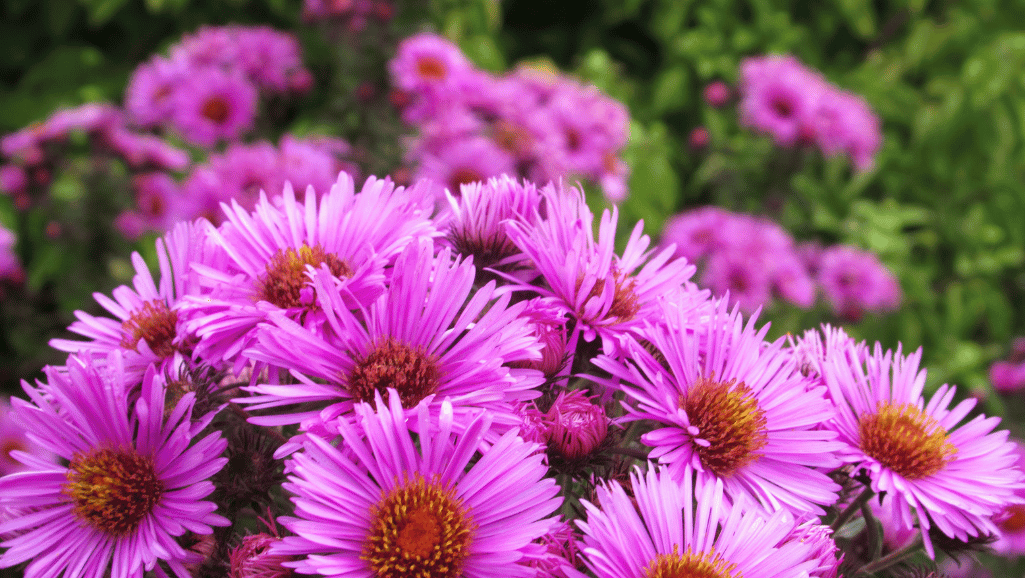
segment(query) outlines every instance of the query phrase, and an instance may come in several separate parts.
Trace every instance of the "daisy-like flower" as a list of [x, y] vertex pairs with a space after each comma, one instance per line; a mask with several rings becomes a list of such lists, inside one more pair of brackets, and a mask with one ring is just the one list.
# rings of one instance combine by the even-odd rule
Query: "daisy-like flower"
[[236, 363], [236, 373], [247, 360], [239, 354], [252, 344], [255, 327], [272, 311], [280, 311], [312, 328], [324, 323], [308, 273], [318, 268], [326, 268], [334, 278], [338, 291], [343, 291], [345, 307], [357, 308], [369, 305], [384, 289], [384, 268], [407, 243], [417, 237], [435, 234], [418, 193], [395, 187], [390, 180], [368, 179], [359, 194], [355, 193], [352, 178], [343, 172], [327, 194], [318, 199], [313, 189], [307, 189], [304, 203], [298, 202], [290, 186], [286, 186], [279, 209], [263, 194], [252, 214], [234, 201], [231, 208], [222, 205], [229, 220], [211, 235], [228, 255], [224, 269], [204, 268], [200, 270], [211, 295], [188, 301], [189, 326], [200, 338], [196, 351], [208, 357]]
[[603, 213], [596, 240], [593, 228], [594, 215], [590, 212], [581, 190], [574, 187], [548, 185], [542, 193], [546, 210], [545, 218], [537, 212], [531, 223], [508, 221], [509, 237], [533, 263], [546, 285], [520, 284], [519, 289], [535, 291], [545, 297], [552, 297], [576, 322], [576, 330], [589, 342], [600, 336], [605, 353], [611, 352], [625, 333], [638, 331], [658, 308], [658, 297], [677, 290], [685, 285], [695, 269], [683, 259], [672, 260], [673, 247], [664, 248], [654, 255], [647, 250], [651, 238], [642, 234], [643, 220], [633, 229], [622, 256], [616, 255], [614, 249], [618, 212], [617, 207]]
[[239, 74], [231, 74], [215, 68], [195, 68], [184, 76], [182, 83], [174, 93], [174, 103], [172, 118], [174, 126], [186, 141], [204, 147], [212, 147], [222, 140], [234, 140], [252, 127], [256, 115], [257, 89], [245, 78]]
[[454, 419], [452, 406], [445, 400], [438, 415], [422, 403], [415, 410], [416, 434], [411, 433], [400, 393], [390, 390], [388, 404], [376, 394], [376, 413], [370, 404], [358, 405], [355, 425], [344, 418], [331, 422], [345, 449], [340, 450], [328, 440], [311, 435], [291, 461], [292, 474], [284, 487], [294, 495], [295, 518], [283, 518], [279, 521], [294, 534], [272, 547], [271, 553], [306, 557], [296, 562], [284, 562], [302, 573], [359, 578], [385, 578], [430, 577], [435, 578], [534, 577], [537, 572], [526, 553], [557, 521], [549, 517], [560, 505], [555, 481], [545, 478], [546, 469], [535, 444], [525, 442], [511, 430], [491, 444], [484, 444], [492, 420], [486, 412], [463, 424]]
[[679, 483], [695, 477], [704, 484], [720, 479], [730, 500], [754, 499], [769, 511], [787, 509], [799, 515], [824, 513], [822, 506], [834, 503], [839, 487], [825, 473], [841, 464], [835, 453], [845, 448], [834, 432], [821, 429], [820, 424], [832, 418], [834, 411], [825, 398], [826, 388], [805, 378], [795, 367], [793, 356], [782, 349], [784, 338], [770, 344], [763, 341], [768, 325], [756, 330], [754, 317], [745, 324], [737, 308], [727, 314], [725, 299], [710, 317], [706, 335], [689, 336], [687, 314], [666, 304], [665, 322], [646, 331], [646, 337], [663, 359], [658, 359], [633, 341], [629, 347], [629, 362], [600, 355], [594, 364], [610, 373], [617, 382], [609, 382], [625, 392], [630, 403], [625, 404], [631, 420], [650, 420], [658, 426], [640, 439], [653, 448], [649, 456], [668, 466], [668, 471]]
[[131, 257], [136, 271], [132, 287], [120, 286], [112, 291], [112, 299], [100, 293], [93, 294], [96, 301], [116, 318], [98, 317], [76, 310], [77, 320], [67, 329], [89, 339], [85, 341], [54, 339], [49, 342], [53, 348], [70, 353], [87, 352], [99, 355], [98, 363], [112, 350], [122, 350], [125, 370], [131, 378], [140, 378], [151, 363], [163, 367], [178, 352], [191, 353], [192, 339], [184, 328], [185, 320], [180, 318], [178, 306], [186, 295], [197, 295], [200, 291], [197, 275], [191, 269], [192, 265], [211, 261], [215, 254], [207, 242], [204, 230], [210, 225], [204, 221], [181, 223], [156, 243], [160, 274], [159, 286], [155, 281], [149, 268], [137, 252]]
[[967, 399], [950, 408], [956, 389], [947, 385], [941, 386], [927, 403], [922, 395], [927, 373], [919, 368], [921, 349], [905, 357], [900, 349], [883, 351], [877, 343], [863, 363], [850, 363], [857, 355], [835, 355], [825, 367], [825, 380], [837, 407], [837, 417], [832, 423], [843, 442], [849, 444], [852, 454], [845, 458], [870, 477], [872, 490], [883, 494], [882, 507], [893, 512], [895, 523], [904, 528], [912, 528], [917, 520], [928, 554], [935, 555], [928, 531], [933, 528], [952, 538], [963, 541], [986, 534], [997, 534], [998, 530], [990, 518], [1012, 503], [1023, 502], [1015, 493], [1024, 487], [1014, 444], [1007, 440], [1008, 431], [993, 432], [1000, 419], [979, 415], [962, 424], [975, 405], [976, 399]]
[[630, 474], [632, 497], [617, 483], [597, 487], [598, 505], [583, 501], [587, 514], [587, 522], [577, 522], [584, 533], [582, 555], [586, 565], [599, 578], [672, 578], [681, 576], [711, 578], [788, 578], [807, 575], [818, 566], [812, 544], [787, 538], [794, 528], [793, 518], [784, 511], [778, 511], [771, 517], [756, 509], [747, 510], [735, 504], [731, 508], [723, 497], [722, 482], [696, 483], [689, 477], [679, 484], [663, 469], [651, 468], [646, 474], [636, 470]]
[[433, 243], [427, 238], [407, 248], [395, 263], [389, 290], [360, 315], [349, 310], [328, 274], [321, 270], [314, 277], [315, 292], [328, 327], [321, 333], [310, 330], [280, 314], [269, 317], [269, 323], [257, 331], [258, 344], [245, 352], [252, 359], [292, 370], [300, 384], [263, 384], [245, 388], [255, 396], [237, 399], [257, 410], [307, 404], [288, 413], [253, 418], [252, 422], [267, 425], [294, 423], [317, 416], [318, 410], [329, 406], [332, 414], [348, 414], [356, 402], [370, 402], [389, 387], [398, 390], [405, 408], [411, 409], [428, 396], [448, 397], [458, 413], [469, 408], [488, 408], [511, 423], [519, 421], [509, 404], [535, 398], [543, 378], [537, 370], [507, 367], [511, 362], [539, 359], [540, 345], [520, 313], [526, 304], [509, 305], [510, 294], [494, 299], [494, 282], [473, 292], [474, 266], [466, 260], [453, 260], [447, 248], [434, 257]]
[[66, 370], [47, 369], [48, 384], [23, 385], [32, 403], [17, 399], [13, 402], [36, 443], [67, 461], [63, 466], [22, 453], [14, 453], [27, 470], [0, 478], [0, 506], [27, 513], [0, 523], [0, 535], [15, 534], [0, 545], [7, 549], [0, 558], [0, 567], [10, 567], [29, 560], [26, 577], [71, 576], [93, 578], [139, 577], [159, 566], [182, 578], [190, 576], [184, 565], [201, 561], [199, 556], [182, 548], [175, 539], [187, 531], [202, 535], [210, 534], [213, 526], [228, 525], [229, 521], [215, 514], [216, 505], [203, 499], [215, 489], [209, 480], [227, 461], [219, 456], [227, 443], [216, 433], [197, 440], [191, 434], [193, 394], [186, 394], [175, 404], [166, 405], [165, 390], [154, 369], [150, 368], [137, 391], [118, 363], [119, 352], [114, 352], [102, 367], [93, 366], [87, 357], [70, 356]]

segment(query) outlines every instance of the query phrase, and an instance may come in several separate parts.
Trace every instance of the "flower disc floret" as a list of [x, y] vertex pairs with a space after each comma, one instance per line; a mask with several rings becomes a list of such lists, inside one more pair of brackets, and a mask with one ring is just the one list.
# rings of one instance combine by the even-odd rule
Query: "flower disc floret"
[[355, 400], [371, 403], [377, 394], [385, 394], [388, 388], [394, 388], [399, 392], [404, 407], [409, 408], [413, 407], [428, 395], [434, 393], [439, 385], [441, 376], [437, 356], [426, 352], [423, 347], [414, 347], [392, 338], [385, 338], [365, 357], [357, 361], [356, 365], [348, 379], [349, 392]]
[[704, 467], [722, 477], [729, 476], [755, 459], [758, 450], [766, 445], [766, 418], [750, 388], [743, 382], [737, 383], [736, 378], [723, 382], [705, 378], [700, 378], [680, 400], [680, 406], [691, 418], [691, 425], [699, 429], [699, 438], [709, 445], [697, 444], [695, 450]]
[[377, 578], [456, 578], [461, 575], [462, 565], [468, 553], [474, 526], [462, 503], [452, 488], [443, 486], [436, 476], [429, 481], [418, 473], [411, 480], [382, 494], [382, 499], [372, 508], [370, 532], [364, 543], [361, 558], [367, 562]]
[[912, 403], [891, 403], [881, 402], [877, 413], [860, 417], [859, 424], [860, 449], [886, 467], [908, 480], [918, 480], [935, 474], [941, 470], [957, 452], [957, 448], [949, 442], [946, 430], [931, 416], [925, 414]]
[[325, 263], [332, 274], [339, 278], [351, 276], [353, 272], [351, 267], [334, 253], [327, 252], [322, 246], [316, 244], [312, 247], [304, 242], [298, 249], [288, 248], [278, 250], [269, 260], [266, 265], [266, 274], [257, 281], [257, 295], [263, 300], [285, 309], [303, 306], [302, 289], [307, 286], [309, 280], [306, 274], [307, 266], [318, 267]]
[[64, 493], [72, 500], [74, 514], [100, 531], [113, 536], [125, 536], [135, 531], [143, 519], [152, 512], [164, 492], [164, 485], [157, 475], [152, 457], [141, 455], [132, 450], [98, 449], [84, 455], [78, 454], [70, 461]]
[[155, 299], [144, 303], [140, 308], [130, 313], [128, 319], [122, 323], [123, 336], [121, 342], [123, 348], [137, 351], [139, 340], [144, 340], [156, 356], [163, 358], [171, 356], [175, 350], [173, 343], [177, 335], [177, 326], [178, 316], [177, 311], [170, 310], [165, 300]]
[[652, 562], [645, 572], [644, 578], [742, 578], [739, 573], [735, 574], [736, 564], [729, 562], [718, 553], [711, 551], [695, 553], [689, 546], [683, 555], [679, 555], [679, 546], [674, 544], [672, 553], [666, 554], [659, 554]]

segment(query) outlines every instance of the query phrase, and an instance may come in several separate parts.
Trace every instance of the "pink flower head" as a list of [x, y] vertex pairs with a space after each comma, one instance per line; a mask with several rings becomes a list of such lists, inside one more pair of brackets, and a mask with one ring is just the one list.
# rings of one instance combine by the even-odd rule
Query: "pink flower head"
[[989, 371], [989, 376], [995, 390], [1001, 393], [1008, 394], [1017, 392], [1025, 387], [1025, 363], [1014, 363], [1007, 361], [998, 361], [993, 364]]
[[193, 72], [181, 62], [157, 56], [135, 68], [125, 90], [125, 107], [132, 121], [141, 127], [150, 127], [164, 124], [170, 121], [173, 115], [177, 99], [175, 95], [184, 79]]
[[16, 276], [21, 272], [21, 266], [19, 260], [14, 250], [17, 239], [13, 232], [0, 224], [0, 278], [8, 278]]
[[820, 75], [807, 69], [791, 56], [768, 56], [759, 58], [749, 58], [741, 63], [740, 106], [741, 123], [759, 130], [769, 133], [779, 145], [786, 146], [794, 145], [814, 134], [812, 126], [820, 95], [826, 88], [826, 82]]
[[430, 33], [421, 33], [404, 39], [399, 45], [395, 58], [390, 62], [389, 67], [396, 86], [403, 90], [419, 94], [433, 96], [443, 94], [457, 90], [462, 77], [471, 71], [472, 65], [455, 45], [446, 38]]
[[838, 245], [824, 250], [820, 256], [818, 264], [818, 280], [827, 300], [835, 312], [848, 318], [857, 319], [865, 312], [883, 312], [897, 308], [901, 299], [901, 289], [893, 274], [881, 263], [875, 254], [849, 246]]
[[190, 143], [209, 148], [224, 140], [235, 140], [252, 127], [255, 120], [257, 99], [256, 88], [240, 74], [229, 73], [215, 68], [199, 68], [190, 72], [182, 82], [175, 94], [173, 121], [175, 129]]
[[844, 458], [871, 479], [871, 489], [883, 494], [882, 507], [892, 512], [898, 527], [910, 529], [917, 523], [930, 556], [935, 555], [928, 531], [932, 528], [954, 539], [964, 541], [981, 535], [998, 533], [991, 517], [1010, 504], [1023, 502], [1015, 493], [1025, 490], [1014, 444], [1007, 442], [1007, 431], [993, 432], [1000, 419], [979, 415], [962, 424], [975, 405], [977, 400], [967, 399], [950, 408], [955, 396], [955, 389], [947, 385], [940, 387], [928, 402], [922, 397], [927, 374], [919, 369], [921, 349], [905, 357], [900, 351], [885, 351], [878, 343], [864, 363], [852, 363], [858, 354], [834, 355], [825, 369], [824, 377], [837, 408], [837, 418], [829, 423], [851, 450]]
[[489, 178], [515, 174], [515, 167], [511, 156], [489, 139], [482, 137], [473, 137], [450, 142], [445, 146], [424, 151], [420, 167], [414, 179], [421, 180], [426, 179], [435, 183], [436, 194], [439, 201], [444, 201], [446, 189], [455, 197], [459, 197], [463, 185], [487, 181]]
[[293, 457], [287, 490], [294, 495], [295, 516], [280, 519], [293, 534], [272, 547], [271, 553], [301, 557], [298, 561], [284, 563], [301, 573], [362, 578], [396, 575], [396, 566], [415, 576], [444, 576], [534, 578], [537, 572], [527, 554], [536, 551], [533, 543], [549, 532], [557, 520], [549, 517], [561, 504], [555, 480], [549, 479], [535, 444], [525, 442], [512, 430], [488, 444], [491, 417], [484, 412], [463, 423], [456, 421], [449, 401], [442, 402], [440, 413], [429, 411], [426, 403], [417, 405], [409, 418], [398, 393], [390, 389], [386, 403], [377, 392], [375, 406], [358, 404], [354, 424], [343, 418], [329, 424], [340, 438], [339, 446], [313, 434]]
[[626, 392], [629, 420], [651, 420], [658, 426], [640, 439], [652, 448], [649, 457], [668, 467], [668, 473], [680, 483], [695, 477], [704, 483], [722, 479], [728, 499], [757, 501], [769, 511], [788, 510], [798, 515], [824, 513], [823, 507], [834, 503], [839, 488], [825, 473], [841, 464], [835, 453], [845, 448], [834, 432], [822, 430], [819, 425], [832, 419], [833, 411], [825, 396], [826, 388], [809, 380], [796, 370], [793, 357], [783, 350], [783, 338], [770, 344], [763, 341], [768, 325], [756, 330], [753, 317], [745, 324], [736, 308], [729, 314], [723, 301], [708, 320], [704, 336], [688, 335], [689, 320], [684, 313], [667, 307], [664, 324], [650, 329], [645, 336], [666, 361], [661, 362], [634, 341], [629, 348], [629, 362], [600, 355], [594, 363], [612, 375], [609, 385]]
[[[998, 539], [992, 544], [992, 548], [998, 553], [1005, 556], [1020, 556], [1025, 554], [1025, 503], [1014, 503], [1006, 506], [997, 514], [993, 516], [993, 520], [999, 530]], [[1019, 440], [1013, 441], [1019, 470], [1025, 471], [1025, 448]], [[1021, 488], [1016, 491], [1017, 498], [1025, 499], [1025, 488]]]
[[[388, 290], [361, 312], [351, 312], [336, 282], [322, 269], [315, 274], [313, 283], [320, 315], [326, 320], [324, 329], [315, 333], [279, 313], [268, 318], [271, 323], [258, 329], [256, 344], [244, 354], [255, 360], [290, 370], [300, 383], [293, 385], [262, 384], [243, 388], [255, 395], [237, 400], [256, 410], [285, 408], [275, 414], [252, 418], [253, 423], [265, 425], [295, 423], [325, 415], [348, 415], [356, 403], [369, 401], [387, 388], [397, 389], [407, 410], [429, 397], [449, 400], [460, 416], [486, 408], [505, 426], [520, 422], [511, 405], [536, 398], [543, 377], [535, 370], [511, 368], [506, 364], [539, 358], [539, 345], [519, 314], [524, 305], [511, 305], [509, 293], [495, 299], [494, 282], [474, 291], [475, 270], [471, 262], [455, 260], [447, 248], [435, 257], [432, 241], [425, 239], [410, 244], [396, 259]], [[308, 353], [300, 357], [293, 355], [297, 347]]]
[[545, 417], [549, 426], [549, 449], [569, 460], [578, 460], [591, 454], [606, 438], [610, 421], [603, 408], [589, 399], [585, 393], [579, 390], [560, 393]]
[[198, 221], [194, 223], [181, 223], [155, 243], [160, 272], [159, 285], [140, 254], [133, 253], [132, 260], [136, 273], [131, 287], [123, 285], [113, 290], [111, 298], [99, 293], [94, 294], [95, 300], [117, 319], [97, 317], [83, 311], [76, 311], [77, 320], [68, 327], [69, 331], [85, 337], [87, 341], [56, 339], [49, 341], [53, 348], [70, 353], [85, 352], [103, 357], [116, 350], [121, 352], [123, 369], [128, 377], [140, 378], [151, 364], [155, 364], [161, 370], [173, 361], [175, 353], [192, 354], [193, 334], [185, 329], [185, 320], [180, 314], [179, 305], [186, 296], [200, 294], [198, 275], [191, 268], [196, 265], [212, 263], [216, 250], [208, 243], [205, 222]]
[[546, 187], [542, 193], [545, 199], [546, 215], [538, 213], [531, 224], [507, 221], [510, 238], [531, 261], [546, 283], [547, 288], [522, 283], [522, 288], [553, 299], [577, 322], [576, 330], [587, 342], [601, 336], [603, 349], [610, 353], [624, 334], [640, 329], [656, 310], [658, 297], [683, 286], [695, 270], [685, 259], [672, 260], [672, 248], [663, 249], [655, 254], [647, 251], [651, 238], [642, 234], [643, 222], [639, 222], [632, 231], [621, 257], [613, 250], [619, 211], [615, 207], [603, 213], [596, 240], [593, 228], [594, 216], [587, 207], [581, 189], [560, 185]]
[[725, 496], [721, 481], [695, 481], [689, 478], [679, 481], [662, 469], [651, 468], [647, 472], [635, 471], [630, 474], [631, 497], [618, 483], [597, 486], [597, 505], [583, 500], [588, 519], [577, 522], [584, 534], [582, 556], [587, 567], [597, 576], [604, 578], [639, 578], [643, 576], [742, 576], [746, 578], [764, 578], [808, 576], [820, 566], [818, 543], [789, 539], [796, 525], [787, 511], [779, 510], [769, 515], [746, 504], [731, 506]]
[[204, 268], [200, 271], [211, 294], [188, 302], [189, 328], [200, 338], [196, 353], [235, 364], [238, 372], [246, 363], [242, 352], [253, 343], [256, 326], [275, 310], [316, 329], [326, 321], [309, 274], [323, 268], [334, 280], [327, 285], [342, 293], [345, 306], [357, 309], [371, 304], [385, 289], [384, 267], [413, 239], [434, 234], [433, 228], [416, 194], [394, 186], [392, 181], [369, 178], [357, 195], [351, 176], [342, 172], [329, 192], [319, 197], [309, 188], [302, 204], [288, 185], [277, 207], [263, 193], [253, 213], [234, 203], [223, 207], [229, 220], [210, 235], [228, 256], [223, 269]]
[[194, 394], [188, 393], [175, 402], [167, 398], [165, 389], [151, 366], [133, 396], [134, 378], [126, 378], [115, 351], [98, 368], [86, 357], [70, 356], [65, 370], [46, 369], [48, 384], [36, 387], [23, 383], [31, 402], [16, 400], [12, 403], [36, 441], [43, 449], [63, 458], [61, 465], [25, 454], [17, 454], [27, 469], [0, 479], [0, 506], [29, 512], [0, 523], [0, 535], [15, 532], [21, 535], [4, 541], [0, 567], [10, 567], [28, 561], [27, 576], [142, 576], [145, 571], [159, 571], [184, 578], [190, 575], [184, 566], [202, 561], [196, 553], [183, 549], [174, 538], [190, 533], [211, 535], [213, 526], [225, 526], [231, 523], [215, 513], [216, 505], [205, 499], [215, 488], [209, 479], [228, 461], [220, 456], [227, 443], [217, 432], [198, 439], [192, 433]]
[[54, 462], [56, 456], [45, 449], [30, 436], [26, 424], [19, 413], [13, 410], [7, 400], [0, 400], [0, 477], [27, 469], [23, 461], [15, 458], [11, 452], [22, 452], [30, 456], [37, 462]]

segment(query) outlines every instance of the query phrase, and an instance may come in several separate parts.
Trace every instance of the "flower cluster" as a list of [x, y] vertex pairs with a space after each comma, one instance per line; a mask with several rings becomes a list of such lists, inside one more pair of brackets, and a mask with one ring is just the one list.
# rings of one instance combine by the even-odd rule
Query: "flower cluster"
[[[1015, 444], [946, 385], [926, 400], [919, 352], [882, 351], [829, 326], [796, 339], [765, 340], [769, 329], [689, 281], [696, 269], [670, 247], [652, 249], [640, 223], [616, 251], [617, 210], [593, 215], [577, 188], [499, 178], [464, 186], [440, 204], [428, 181], [405, 188], [371, 176], [360, 188], [343, 172], [329, 189], [297, 195], [289, 184], [275, 201], [263, 194], [253, 209], [223, 203], [224, 222], [182, 222], [157, 241], [158, 280], [136, 254], [133, 284], [96, 297], [110, 316], [81, 313], [69, 329], [84, 339], [51, 342], [72, 355], [11, 405], [29, 440], [60, 461], [22, 444], [10, 455], [23, 469], [0, 479], [0, 567], [28, 563], [26, 576], [263, 575], [303, 574], [376, 578], [510, 576], [528, 578], [790, 577], [828, 578], [878, 570], [917, 548], [980, 540], [1001, 532], [1000, 515], [1025, 501]], [[875, 519], [913, 537], [884, 558]], [[270, 531], [245, 535], [261, 523]]]
[[845, 153], [858, 171], [870, 170], [882, 142], [882, 137], [879, 120], [862, 97], [840, 89], [826, 80], [822, 74], [805, 66], [792, 56], [769, 55], [747, 58], [741, 63], [739, 89], [741, 95], [739, 104], [741, 121], [748, 126], [771, 135], [779, 146], [816, 145], [827, 157]]
[[267, 27], [224, 26], [220, 27], [203, 27], [171, 47], [169, 57], [156, 55], [135, 70], [126, 89], [125, 106], [132, 121], [140, 126], [170, 128], [191, 144], [209, 148], [224, 140], [233, 141], [252, 128], [256, 117], [260, 91], [273, 95], [307, 91], [312, 85], [312, 75], [303, 67], [299, 45], [294, 37]]
[[416, 178], [429, 178], [456, 195], [460, 185], [504, 174], [516, 175], [541, 183], [575, 176], [599, 182], [606, 197], [616, 202], [626, 198], [627, 165], [618, 157], [628, 138], [628, 113], [624, 106], [595, 89], [549, 71], [526, 66], [499, 77], [475, 68], [456, 46], [442, 37], [424, 33], [404, 39], [390, 65], [394, 86], [402, 92], [404, 120], [417, 126], [419, 135], [408, 156], [417, 169]]
[[901, 294], [899, 283], [874, 254], [844, 245], [821, 248], [810, 245], [798, 246], [787, 232], [777, 224], [767, 219], [708, 206], [678, 214], [668, 219], [662, 234], [662, 244], [675, 244], [676, 254], [695, 262], [703, 262], [701, 284], [720, 294], [727, 293], [747, 311], [770, 305], [776, 296], [802, 308], [812, 307], [819, 291], [837, 315], [857, 321], [865, 312], [882, 312], [894, 309], [900, 304]]
[[54, 174], [69, 148], [84, 141], [96, 159], [111, 158], [121, 160], [132, 172], [182, 170], [190, 161], [186, 152], [170, 145], [160, 138], [132, 128], [120, 109], [110, 104], [89, 103], [78, 107], [59, 110], [46, 119], [0, 139], [0, 151], [5, 162], [0, 168], [0, 190], [13, 197], [16, 207], [24, 210], [46, 198]]
[[116, 225], [127, 238], [137, 238], [145, 231], [168, 231], [177, 223], [201, 216], [220, 223], [219, 205], [234, 199], [246, 207], [254, 207], [261, 190], [272, 196], [280, 195], [287, 181], [300, 191], [311, 185], [317, 190], [327, 190], [341, 170], [355, 174], [356, 168], [347, 159], [351, 148], [344, 140], [331, 137], [296, 138], [285, 134], [277, 147], [266, 141], [248, 144], [232, 143], [220, 154], [211, 154], [204, 163], [194, 165], [183, 183], [179, 183], [166, 173], [154, 172], [138, 175], [133, 182], [137, 206], [118, 216]]

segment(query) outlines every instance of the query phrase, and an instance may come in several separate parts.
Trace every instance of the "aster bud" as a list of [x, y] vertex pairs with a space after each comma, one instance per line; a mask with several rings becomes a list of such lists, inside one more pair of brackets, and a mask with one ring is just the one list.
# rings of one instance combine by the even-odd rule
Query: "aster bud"
[[293, 560], [291, 556], [270, 554], [270, 546], [280, 539], [265, 533], [261, 533], [244, 537], [242, 544], [232, 550], [230, 554], [230, 569], [229, 578], [283, 578], [294, 575], [292, 569], [283, 567], [281, 563]]
[[715, 108], [719, 108], [725, 105], [731, 99], [731, 89], [723, 82], [718, 80], [710, 83], [705, 87], [703, 94], [704, 99], [707, 104]]
[[546, 415], [549, 426], [549, 448], [567, 459], [574, 460], [582, 458], [588, 455], [605, 440], [608, 430], [609, 420], [603, 408], [593, 403], [581, 390], [561, 393]]
[[704, 127], [697, 127], [690, 133], [689, 140], [690, 147], [693, 149], [702, 149], [708, 145], [709, 141], [709, 135], [708, 130]]

